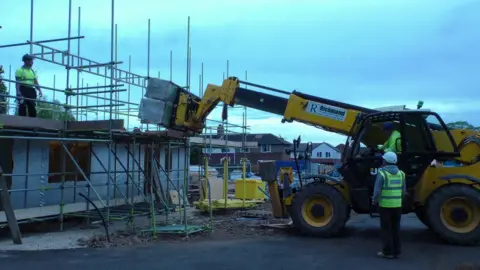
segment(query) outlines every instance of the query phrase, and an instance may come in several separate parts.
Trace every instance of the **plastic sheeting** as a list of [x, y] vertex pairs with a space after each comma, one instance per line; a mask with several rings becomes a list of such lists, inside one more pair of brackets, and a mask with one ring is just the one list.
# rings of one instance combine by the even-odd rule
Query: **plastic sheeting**
[[143, 123], [157, 124], [162, 126], [169, 127], [173, 109], [173, 103], [167, 102], [161, 100], [157, 100], [149, 98], [142, 98], [139, 109], [139, 113], [138, 117], [140, 118]]
[[182, 89], [177, 85], [169, 81], [156, 78], [149, 78], [145, 95], [145, 97], [172, 103], [174, 102], [178, 92]]
[[181, 88], [177, 85], [169, 81], [156, 78], [149, 78], [145, 94], [141, 101], [138, 116], [142, 123], [157, 124], [168, 128], [170, 125], [173, 108], [173, 104]]

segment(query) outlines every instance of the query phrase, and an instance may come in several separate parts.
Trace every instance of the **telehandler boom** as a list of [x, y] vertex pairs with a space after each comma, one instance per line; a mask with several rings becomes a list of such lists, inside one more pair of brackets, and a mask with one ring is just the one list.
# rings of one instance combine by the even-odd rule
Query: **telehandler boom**
[[[297, 91], [289, 92], [242, 81], [234, 77], [229, 77], [220, 85], [209, 84], [202, 98], [188, 92], [173, 83], [156, 79], [150, 79], [146, 94], [157, 92], [167, 93], [163, 103], [165, 118], [161, 125], [171, 129], [201, 133], [205, 126], [206, 118], [221, 101], [226, 106], [240, 105], [283, 116], [282, 122], [297, 121], [329, 131], [348, 136], [341, 159], [343, 164], [339, 170], [342, 176], [339, 180], [323, 175], [312, 176], [312, 181], [296, 189], [282, 190], [284, 203], [295, 227], [305, 234], [324, 237], [337, 235], [346, 223], [352, 210], [359, 214], [372, 214], [371, 199], [377, 169], [381, 164], [381, 154], [376, 146], [385, 143], [389, 135], [382, 130], [383, 123], [392, 123], [401, 136], [397, 144], [398, 167], [406, 173], [407, 194], [403, 204], [403, 213], [415, 212], [419, 220], [449, 243], [460, 245], [471, 245], [480, 242], [480, 139], [479, 132], [469, 130], [449, 130], [439, 115], [428, 110], [391, 110], [383, 111], [366, 108], [305, 94]], [[270, 94], [241, 87], [243, 84], [270, 91]], [[432, 166], [433, 161], [450, 165], [440, 166]], [[290, 183], [292, 178], [280, 178]], [[361, 144], [366, 146], [367, 151], [362, 150]], [[224, 109], [223, 118], [228, 117]]]

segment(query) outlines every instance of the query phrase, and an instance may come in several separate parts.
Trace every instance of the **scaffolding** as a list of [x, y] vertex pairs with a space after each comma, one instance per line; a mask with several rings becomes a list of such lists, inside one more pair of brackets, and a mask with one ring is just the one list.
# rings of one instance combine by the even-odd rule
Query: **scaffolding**
[[[133, 227], [137, 216], [147, 216], [149, 220], [148, 228], [140, 231], [144, 233], [179, 233], [187, 235], [203, 230], [212, 229], [213, 223], [211, 218], [207, 221], [201, 218], [188, 216], [188, 199], [190, 152], [191, 142], [184, 134], [167, 130], [141, 123], [139, 127], [131, 127], [129, 118], [136, 117], [140, 104], [131, 101], [131, 92], [135, 87], [140, 89], [143, 97], [150, 74], [150, 19], [148, 19], [148, 48], [147, 77], [131, 72], [131, 55], [128, 62], [128, 71], [118, 68], [123, 62], [118, 60], [117, 41], [118, 26], [115, 22], [115, 1], [111, 0], [110, 60], [101, 62], [80, 56], [80, 41], [86, 37], [81, 35], [81, 7], [78, 8], [78, 27], [76, 36], [72, 36], [72, 0], [69, 0], [68, 15], [68, 35], [64, 38], [34, 41], [33, 34], [34, 1], [31, 0], [30, 27], [30, 37], [28, 42], [4, 45], [0, 48], [29, 46], [30, 53], [40, 60], [66, 68], [66, 84], [64, 90], [57, 87], [55, 77], [53, 87], [41, 86], [43, 90], [51, 91], [55, 101], [57, 93], [65, 95], [65, 102], [37, 100], [38, 104], [50, 104], [51, 119], [31, 118], [13, 115], [0, 115], [0, 142], [12, 155], [10, 163], [6, 158], [2, 163], [13, 205], [18, 223], [24, 223], [57, 218], [60, 222], [60, 230], [64, 230], [64, 220], [68, 217], [83, 217], [89, 220], [103, 218], [108, 221], [125, 220]], [[188, 17], [186, 90], [190, 91], [191, 50], [190, 43], [190, 17]], [[104, 79], [104, 85], [85, 85], [81, 74], [88, 74]], [[9, 103], [9, 112], [14, 108], [18, 97], [9, 93], [0, 93]], [[65, 40], [68, 49], [61, 50], [45, 44]], [[10, 87], [17, 82], [12, 79], [10, 66], [8, 79], [3, 79]], [[0, 210], [0, 226], [6, 226], [6, 215]], [[170, 51], [170, 81], [172, 81], [172, 51]], [[77, 53], [72, 52], [72, 41], [77, 41]], [[127, 101], [120, 97], [120, 92], [127, 92]], [[87, 119], [90, 113], [96, 114], [95, 120]], [[203, 62], [200, 85], [203, 89]], [[72, 81], [76, 81], [76, 86], [72, 88]], [[94, 105], [88, 103], [92, 100], [96, 101]], [[76, 74], [76, 80], [71, 79]], [[124, 105], [127, 109], [121, 110]]]
[[[250, 183], [251, 168], [251, 164], [247, 156], [252, 148], [258, 148], [257, 142], [247, 142], [247, 135], [250, 129], [247, 123], [247, 107], [243, 106], [235, 106], [231, 107], [224, 104], [218, 104], [216, 108], [222, 108], [223, 114], [228, 116], [231, 111], [238, 113], [239, 109], [242, 115], [241, 124], [228, 122], [229, 117], [222, 117], [222, 121], [214, 120], [207, 120], [207, 124], [203, 131], [203, 143], [202, 148], [203, 160], [202, 175], [205, 175], [205, 180], [207, 183], [205, 192], [208, 192], [208, 199], [200, 200], [194, 205], [202, 211], [209, 211], [211, 216], [213, 210], [222, 210], [233, 209], [237, 210], [256, 207], [259, 203], [263, 203], [268, 196], [263, 188], [259, 186], [259, 190], [263, 193], [259, 196], [255, 196], [247, 198], [246, 189], [246, 185], [247, 179]], [[221, 178], [222, 194], [220, 199], [216, 196], [212, 195], [213, 183], [209, 177], [209, 170], [212, 169], [217, 172], [217, 176], [211, 177], [217, 179], [216, 184], [218, 184], [218, 178]], [[220, 161], [220, 164], [210, 164], [212, 153], [219, 154], [219, 150], [223, 156]], [[223, 79], [229, 76], [229, 61], [227, 60], [226, 70], [223, 74]], [[242, 195], [237, 192], [230, 194], [231, 189], [236, 190], [239, 186], [243, 193]], [[202, 83], [203, 79], [202, 74], [200, 77], [200, 89], [204, 89]], [[240, 143], [235, 146], [230, 144], [231, 140]], [[245, 71], [245, 81], [249, 80]], [[212, 143], [214, 139], [218, 140], [216, 144]], [[218, 143], [219, 140], [223, 142], [222, 146]], [[236, 178], [231, 176], [236, 174]]]

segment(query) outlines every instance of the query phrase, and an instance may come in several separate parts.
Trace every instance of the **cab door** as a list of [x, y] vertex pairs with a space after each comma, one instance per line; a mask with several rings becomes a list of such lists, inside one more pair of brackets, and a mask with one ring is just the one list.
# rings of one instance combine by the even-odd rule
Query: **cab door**
[[401, 114], [401, 127], [402, 153], [398, 155], [398, 166], [407, 174], [407, 187], [413, 187], [417, 182], [425, 170], [434, 160], [439, 161], [445, 161], [460, 156], [458, 148], [451, 134], [443, 121], [436, 113], [419, 111], [407, 111]]
[[353, 209], [358, 213], [367, 213], [371, 212], [371, 197], [376, 176], [376, 169], [382, 164], [382, 156], [377, 153], [372, 145], [369, 147], [364, 147], [362, 144], [363, 139], [367, 136], [376, 133], [376, 127], [373, 125], [371, 116], [367, 116], [366, 118], [359, 120], [351, 134], [353, 135], [347, 139], [342, 159], [342, 166], [339, 170], [343, 177], [350, 187], [350, 195]]

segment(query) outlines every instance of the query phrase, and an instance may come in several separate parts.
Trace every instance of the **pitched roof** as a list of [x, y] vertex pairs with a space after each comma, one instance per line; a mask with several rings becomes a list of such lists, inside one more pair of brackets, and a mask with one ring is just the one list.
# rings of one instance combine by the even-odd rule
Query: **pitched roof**
[[337, 151], [338, 151], [338, 149], [329, 143], [325, 142], [322, 142], [331, 148]]
[[334, 148], [337, 148], [340, 152], [344, 152], [343, 151], [345, 147], [345, 143], [344, 145], [343, 143], [338, 145]]
[[[300, 143], [299, 147], [295, 150], [300, 151], [305, 151], [307, 146], [307, 143]], [[323, 143], [312, 143], [312, 150], [316, 148]], [[292, 151], [293, 149], [293, 144], [291, 149]]]
[[291, 143], [279, 137], [272, 134], [266, 133], [262, 134], [235, 134], [217, 135], [201, 134], [204, 136], [210, 137], [210, 136], [214, 139], [223, 139], [231, 141], [235, 141], [239, 142], [243, 141], [244, 137], [245, 136], [246, 136], [245, 140], [250, 142], [255, 141], [259, 144], [282, 145], [291, 145]]
[[[336, 151], [340, 151], [339, 149], [335, 147], [328, 143], [324, 142], [320, 143], [312, 143], [312, 150], [323, 144], [327, 145], [328, 146], [334, 150]], [[307, 143], [300, 143], [299, 148], [298, 146], [297, 151], [305, 151], [306, 149]], [[293, 149], [293, 145], [291, 149], [292, 151]]]

